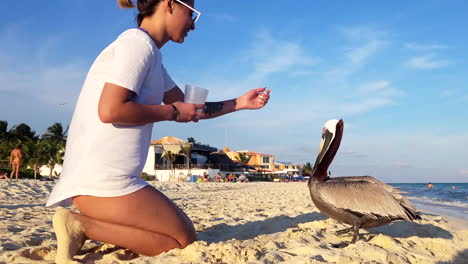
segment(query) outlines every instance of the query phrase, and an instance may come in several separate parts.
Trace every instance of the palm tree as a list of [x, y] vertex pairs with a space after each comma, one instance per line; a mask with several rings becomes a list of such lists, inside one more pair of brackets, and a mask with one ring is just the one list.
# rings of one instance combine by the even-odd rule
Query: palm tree
[[67, 136], [68, 128], [64, 131], [61, 123], [55, 123], [47, 129], [47, 131], [40, 137], [43, 139], [50, 140], [63, 143], [65, 144]]
[[32, 130], [30, 126], [24, 123], [20, 123], [20, 124], [14, 126], [10, 129], [8, 133], [12, 138], [17, 140], [20, 141], [27, 141], [28, 139], [33, 140], [37, 140], [37, 135], [36, 137], [35, 131]]
[[248, 164], [249, 160], [250, 162], [251, 156], [249, 156], [245, 153], [238, 153], [238, 155], [234, 158], [238, 161], [245, 164]]
[[190, 177], [191, 173], [191, 154], [192, 144], [185, 144], [185, 146], [181, 143], [179, 143], [181, 149], [179, 154], [185, 156], [187, 158], [188, 162], [188, 174]]
[[169, 162], [171, 169], [173, 173], [172, 172], [172, 177], [175, 177], [175, 170], [174, 165], [173, 165], [175, 160], [177, 156], [177, 155], [169, 150], [164, 149], [164, 145], [163, 147], [163, 152], [162, 157], [166, 159], [167, 162]]
[[0, 140], [7, 140], [8, 138], [8, 122], [3, 120], [0, 120]]
[[10, 167], [9, 159], [10, 157], [11, 150], [15, 147], [17, 143], [12, 141], [5, 140], [1, 140], [0, 149], [0, 168], [5, 168]]
[[44, 155], [45, 150], [45, 146], [44, 142], [40, 140], [36, 141], [28, 140], [30, 141], [25, 142], [25, 145], [23, 149], [25, 156], [24, 164], [33, 169], [34, 173], [34, 178], [36, 179], [37, 178], [37, 174], [38, 168], [39, 168], [43, 165], [47, 165], [48, 163], [48, 159], [47, 161], [46, 155]]
[[187, 137], [187, 142], [194, 144], [200, 143], [196, 141], [193, 137], [189, 137], [188, 139]]
[[307, 162], [307, 163], [303, 165], [302, 172], [303, 175], [306, 175], [311, 176], [313, 168], [310, 162]]
[[3, 120], [1, 121], [0, 122], [0, 167], [4, 167], [5, 168], [10, 167], [9, 160], [10, 155], [11, 151], [20, 141], [14, 138], [13, 134], [8, 129], [8, 122]]
[[42, 151], [38, 154], [41, 155], [45, 160], [47, 165], [50, 169], [49, 177], [51, 178], [56, 164], [63, 164], [64, 148], [64, 147], [63, 143], [50, 140], [42, 140], [41, 147]]

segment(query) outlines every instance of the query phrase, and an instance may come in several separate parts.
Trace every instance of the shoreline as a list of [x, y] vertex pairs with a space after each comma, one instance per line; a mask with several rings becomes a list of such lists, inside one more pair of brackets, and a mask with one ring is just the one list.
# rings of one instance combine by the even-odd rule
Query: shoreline
[[[423, 214], [420, 222], [407, 222], [401, 221], [379, 227], [360, 230], [360, 238], [356, 243], [343, 248], [337, 248], [333, 245], [351, 241], [351, 235], [337, 236], [335, 231], [348, 227], [319, 213], [311, 201], [306, 184], [302, 182], [278, 183], [261, 182], [243, 183], [175, 183], [149, 182], [163, 192], [185, 211], [192, 220], [196, 228], [199, 240], [184, 249], [175, 249], [154, 257], [139, 256], [127, 250], [89, 240], [76, 258], [77, 261], [92, 263], [178, 263], [352, 263], [358, 262], [395, 263], [468, 263], [468, 221], [417, 207]], [[55, 210], [43, 207], [54, 182], [24, 180], [17, 183], [7, 183], [0, 181], [0, 199], [5, 202], [0, 205], [0, 264], [9, 263], [54, 263], [56, 248], [56, 241], [51, 222], [52, 216]]]

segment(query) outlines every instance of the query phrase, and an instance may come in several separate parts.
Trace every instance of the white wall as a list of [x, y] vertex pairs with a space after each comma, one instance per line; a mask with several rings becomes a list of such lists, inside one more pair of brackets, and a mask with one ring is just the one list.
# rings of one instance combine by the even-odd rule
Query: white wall
[[147, 159], [143, 169], [143, 172], [147, 173], [149, 175], [154, 176], [155, 174], [154, 175], [155, 169], [154, 171], [155, 161], [155, 147], [151, 145], [149, 148], [148, 153]]
[[[174, 180], [176, 181], [179, 179], [183, 181], [185, 181], [189, 180], [188, 170], [186, 169], [176, 169], [175, 172], [175, 178], [171, 177], [173, 172], [172, 170], [153, 170], [153, 174], [152, 172], [151, 175], [155, 175], [159, 181], [170, 181]], [[192, 175], [196, 175], [201, 177], [206, 171], [212, 179], [214, 176], [221, 170], [217, 169], [192, 169], [191, 172]]]
[[[45, 165], [39, 168], [39, 174], [43, 176], [48, 177], [50, 173], [50, 169], [49, 166]], [[61, 173], [62, 169], [62, 166], [57, 164], [57, 166], [56, 164], [52, 173], [52, 177], [57, 177], [56, 175]]]

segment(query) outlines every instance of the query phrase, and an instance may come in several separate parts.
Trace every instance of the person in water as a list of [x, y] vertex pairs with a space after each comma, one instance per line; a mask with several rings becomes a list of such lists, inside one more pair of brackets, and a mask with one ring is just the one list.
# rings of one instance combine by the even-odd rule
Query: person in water
[[[168, 197], [139, 177], [146, 160], [151, 139], [153, 123], [167, 121], [184, 123], [213, 118], [244, 109], [261, 109], [268, 103], [270, 90], [263, 88], [252, 89], [237, 98], [219, 102], [208, 102], [204, 105], [184, 103], [184, 95], [163, 66], [161, 48], [169, 41], [183, 43], [189, 32], [195, 30], [195, 23], [201, 15], [195, 8], [193, 0], [138, 0], [137, 28], [127, 30], [99, 54], [89, 71], [76, 105], [70, 126], [61, 177], [49, 196], [46, 206], [51, 207], [73, 203], [79, 214], [63, 208], [58, 209], [53, 218], [53, 226], [57, 239], [56, 263], [69, 263], [87, 239], [113, 244], [143, 255], [153, 256], [177, 248], [184, 248], [197, 239], [195, 228], [188, 216]], [[121, 8], [128, 8], [136, 6], [131, 0], [117, 0]]]

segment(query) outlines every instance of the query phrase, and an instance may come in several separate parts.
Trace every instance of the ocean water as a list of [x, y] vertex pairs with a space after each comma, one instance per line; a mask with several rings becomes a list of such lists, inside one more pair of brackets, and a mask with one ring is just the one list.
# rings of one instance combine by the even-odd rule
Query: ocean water
[[[428, 183], [391, 183], [391, 185], [403, 191], [407, 192], [407, 194], [403, 194], [417, 207], [415, 208], [452, 216], [468, 220], [468, 183], [433, 183], [433, 189], [425, 189], [424, 186]], [[455, 189], [451, 188], [455, 185]]]

